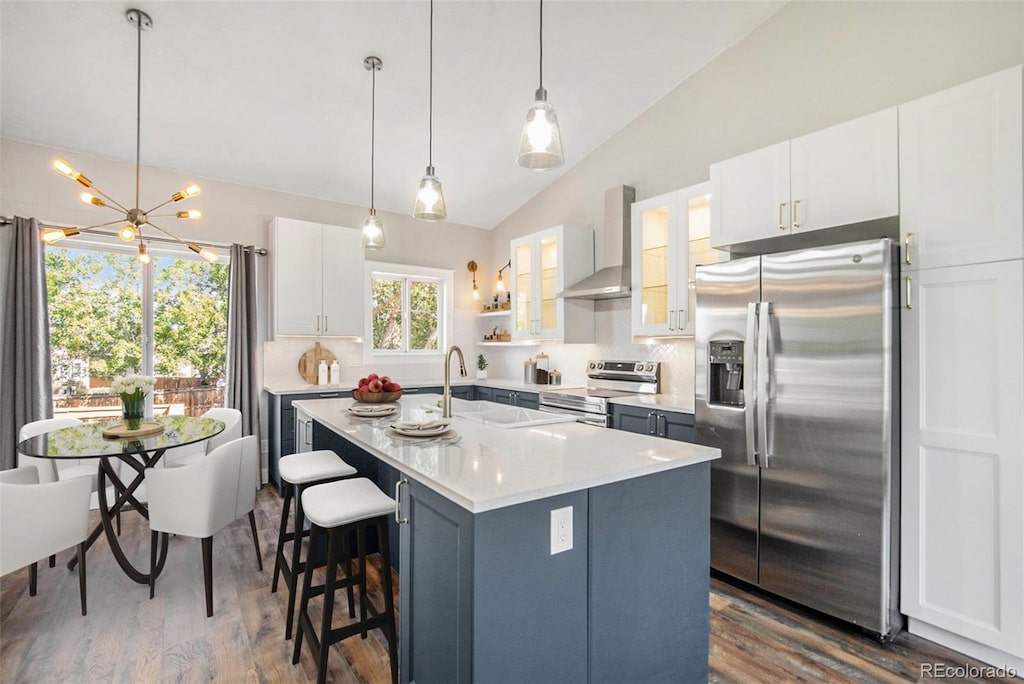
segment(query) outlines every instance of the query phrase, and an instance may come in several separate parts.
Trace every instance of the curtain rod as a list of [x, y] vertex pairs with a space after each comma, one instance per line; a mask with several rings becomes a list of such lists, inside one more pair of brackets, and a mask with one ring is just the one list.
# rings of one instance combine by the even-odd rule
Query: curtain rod
[[[209, 247], [217, 249], [229, 249], [231, 245], [227, 245], [222, 243], [214, 243], [191, 240], [191, 242], [202, 247]], [[182, 244], [178, 241], [158, 236], [144, 238], [148, 242], [152, 242], [172, 244]], [[92, 234], [117, 237], [118, 233], [102, 230], [92, 230]], [[268, 250], [264, 248], [257, 248], [246, 245], [246, 250], [253, 248], [258, 256], [267, 256]], [[65, 226], [57, 226], [46, 224], [39, 222], [38, 226], [40, 230], [47, 229], [58, 229]], [[13, 225], [13, 219], [5, 216], [0, 216], [0, 225]]]

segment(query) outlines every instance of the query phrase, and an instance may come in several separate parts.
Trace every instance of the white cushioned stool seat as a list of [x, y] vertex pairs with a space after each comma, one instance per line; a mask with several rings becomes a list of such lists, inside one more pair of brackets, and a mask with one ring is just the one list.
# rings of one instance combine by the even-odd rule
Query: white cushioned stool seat
[[303, 484], [328, 479], [346, 477], [356, 474], [356, 470], [344, 461], [334, 452], [330, 450], [317, 450], [286, 456], [280, 459], [278, 469], [281, 478], [292, 484]]
[[313, 523], [323, 528], [332, 528], [389, 514], [395, 510], [395, 500], [385, 494], [371, 481], [365, 478], [357, 478], [318, 485], [307, 489], [302, 495], [302, 503], [305, 516]]

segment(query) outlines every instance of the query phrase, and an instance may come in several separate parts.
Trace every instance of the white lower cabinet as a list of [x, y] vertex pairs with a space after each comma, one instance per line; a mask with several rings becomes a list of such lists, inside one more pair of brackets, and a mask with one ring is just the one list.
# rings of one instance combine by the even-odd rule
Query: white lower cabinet
[[1024, 664], [1024, 267], [1019, 259], [1002, 262], [905, 272], [902, 314], [902, 530], [901, 611], [911, 619], [909, 630], [997, 665]]

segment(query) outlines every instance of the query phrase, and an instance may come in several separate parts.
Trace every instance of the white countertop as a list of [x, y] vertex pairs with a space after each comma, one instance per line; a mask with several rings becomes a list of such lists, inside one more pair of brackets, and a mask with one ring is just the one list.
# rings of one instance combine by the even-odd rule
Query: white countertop
[[[368, 421], [350, 418], [346, 410], [355, 402], [350, 398], [303, 400], [294, 405], [331, 430], [471, 512], [477, 513], [712, 460], [720, 456], [718, 449], [577, 423], [569, 423], [505, 429], [487, 426], [455, 415], [451, 426], [463, 437], [460, 443], [443, 446], [418, 446], [388, 438], [385, 425], [374, 426]], [[399, 401], [402, 416], [394, 415], [392, 420], [421, 420], [438, 417], [426, 408], [435, 405], [439, 395], [428, 394], [404, 397]]]
[[661, 394], [628, 396], [608, 399], [610, 403], [630, 405], [644, 407], [652, 407], [664, 410], [693, 414], [695, 409], [695, 402], [693, 393], [686, 394]]
[[[460, 376], [452, 378], [451, 382], [452, 386], [476, 385], [507, 390], [538, 392], [549, 389], [564, 389], [585, 387], [581, 384], [543, 385], [523, 382], [519, 380], [500, 378], [476, 379], [472, 376], [464, 378]], [[331, 385], [325, 386], [310, 384], [298, 380], [293, 383], [283, 383], [265, 384], [263, 389], [272, 394], [280, 395], [343, 391], [347, 393], [353, 388], [348, 385], [342, 386]], [[443, 385], [443, 379], [432, 380], [428, 379], [408, 381], [401, 383], [403, 388], [436, 387]]]

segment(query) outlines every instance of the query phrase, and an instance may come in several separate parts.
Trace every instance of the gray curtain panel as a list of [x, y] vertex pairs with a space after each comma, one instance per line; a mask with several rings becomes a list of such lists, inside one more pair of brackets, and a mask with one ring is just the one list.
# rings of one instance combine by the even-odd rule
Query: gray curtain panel
[[258, 350], [256, 276], [256, 256], [254, 247], [233, 244], [230, 253], [226, 402], [227, 407], [238, 409], [242, 414], [242, 434], [259, 436], [259, 402], [260, 388], [257, 384], [257, 356]]
[[4, 332], [0, 359], [0, 469], [15, 468], [17, 436], [22, 424], [52, 416], [52, 398], [46, 280], [43, 243], [40, 239], [37, 220], [15, 217], [11, 225], [2, 228], [10, 234], [4, 236], [7, 264], [5, 289], [3, 295]]

